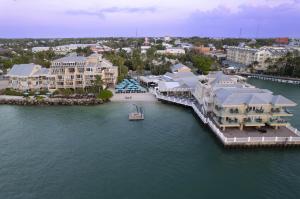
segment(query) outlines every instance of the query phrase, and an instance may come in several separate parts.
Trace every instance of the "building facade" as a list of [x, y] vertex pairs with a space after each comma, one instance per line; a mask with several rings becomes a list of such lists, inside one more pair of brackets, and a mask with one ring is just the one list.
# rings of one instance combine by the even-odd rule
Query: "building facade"
[[230, 46], [228, 47], [227, 48], [227, 60], [248, 66], [253, 65], [256, 70], [266, 70], [270, 64], [274, 63], [275, 61], [281, 57], [285, 56], [289, 51], [288, 49], [280, 47], [263, 47], [258, 49], [246, 47], [238, 47]]
[[55, 89], [55, 78], [49, 72], [49, 70], [38, 65], [32, 63], [30, 64], [18, 64], [13, 66], [6, 76], [8, 77], [9, 81], [8, 87], [13, 89], [22, 91], [33, 90], [41, 90], [43, 89], [48, 90]]
[[102, 58], [101, 54], [93, 54], [89, 57], [75, 56], [69, 56], [58, 59], [53, 61], [50, 68], [50, 73], [55, 76], [56, 88], [74, 88], [72, 89], [90, 87], [96, 79], [96, 75], [100, 76], [105, 86], [113, 86], [116, 84], [118, 75], [118, 67], [114, 66], [108, 61]]
[[221, 72], [214, 72], [216, 73], [211, 73], [199, 82], [196, 88], [194, 95], [198, 102], [203, 105], [203, 112], [211, 118], [215, 122], [217, 126], [224, 130], [227, 128], [239, 128], [242, 130], [246, 127], [254, 127], [256, 128], [264, 126], [270, 126], [278, 129], [281, 126], [288, 126], [288, 121], [284, 118], [292, 115], [287, 108], [289, 107], [296, 106], [296, 104], [290, 100], [280, 95], [274, 95], [271, 91], [264, 89], [259, 89], [244, 82], [243, 78], [236, 76], [225, 75]]
[[65, 57], [52, 61], [50, 69], [44, 68], [39, 65], [33, 64], [26, 64], [14, 65], [7, 75], [9, 82], [9, 87], [14, 89], [23, 91], [28, 90], [39, 90], [43, 89], [47, 90], [51, 90], [71, 88], [73, 89], [80, 88], [84, 88], [92, 86], [94, 81], [96, 80], [96, 76], [100, 76], [103, 82], [103, 86], [108, 87], [113, 86], [117, 83], [118, 73], [118, 67], [114, 66], [107, 60], [102, 58], [101, 54], [92, 54], [91, 56], [87, 57], [78, 56], [74, 55]]

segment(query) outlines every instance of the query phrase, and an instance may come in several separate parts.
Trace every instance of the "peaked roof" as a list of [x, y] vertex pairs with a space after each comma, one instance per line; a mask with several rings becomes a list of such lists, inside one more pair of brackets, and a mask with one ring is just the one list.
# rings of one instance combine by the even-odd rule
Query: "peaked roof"
[[172, 65], [171, 68], [172, 72], [174, 72], [180, 69], [185, 67], [189, 68], [189, 67], [181, 63], [177, 63], [179, 64]]
[[86, 57], [80, 56], [76, 56], [70, 55], [72, 56], [68, 56], [52, 61], [55, 62], [84, 62], [88, 59]]
[[7, 75], [10, 76], [30, 76], [33, 70], [36, 65], [32, 63], [30, 64], [15, 64], [8, 73]]
[[223, 88], [217, 89], [215, 93], [216, 95], [216, 99], [217, 103], [223, 106], [242, 105], [247, 104], [245, 105], [251, 106], [272, 104], [276, 106], [294, 106], [297, 104], [290, 100], [280, 95], [278, 95], [274, 96], [269, 90], [254, 88], [227, 88]]
[[288, 99], [281, 95], [276, 95], [275, 97], [274, 95], [271, 101], [272, 104], [276, 106], [297, 106], [295, 105], [297, 104], [292, 101]]
[[46, 68], [41, 68], [41, 69], [33, 74], [33, 76], [45, 76], [49, 74], [50, 70]]

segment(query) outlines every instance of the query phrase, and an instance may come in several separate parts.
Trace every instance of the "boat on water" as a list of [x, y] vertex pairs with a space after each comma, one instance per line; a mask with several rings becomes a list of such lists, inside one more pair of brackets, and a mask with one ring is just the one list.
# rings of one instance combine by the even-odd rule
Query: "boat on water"
[[129, 114], [129, 120], [131, 121], [135, 121], [144, 120], [144, 115], [142, 107], [136, 106], [138, 105], [132, 104], [136, 107], [136, 111]]

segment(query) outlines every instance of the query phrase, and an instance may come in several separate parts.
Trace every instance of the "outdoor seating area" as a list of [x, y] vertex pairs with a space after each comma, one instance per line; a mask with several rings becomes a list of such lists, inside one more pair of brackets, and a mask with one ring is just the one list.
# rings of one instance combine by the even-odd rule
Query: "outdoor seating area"
[[145, 93], [146, 91], [146, 89], [141, 86], [140, 86], [139, 82], [138, 82], [134, 79], [125, 79], [115, 87], [116, 93]]

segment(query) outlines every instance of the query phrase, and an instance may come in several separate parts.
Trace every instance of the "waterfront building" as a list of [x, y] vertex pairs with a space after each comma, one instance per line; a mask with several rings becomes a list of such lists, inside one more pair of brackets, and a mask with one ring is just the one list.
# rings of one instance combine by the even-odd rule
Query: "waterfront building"
[[83, 88], [87, 87], [92, 86], [93, 82], [96, 78], [97, 75], [101, 76], [103, 82], [105, 86], [114, 86], [117, 81], [118, 72], [118, 68], [112, 65], [109, 61], [104, 59], [101, 54], [93, 54], [88, 57], [78, 56], [67, 56], [53, 61], [50, 68], [50, 73], [55, 76], [56, 88], [72, 88], [74, 89], [79, 88]]
[[292, 116], [292, 114], [286, 109], [289, 107], [296, 106], [296, 104], [290, 100], [280, 95], [274, 95], [271, 91], [264, 89], [259, 89], [246, 83], [243, 78], [239, 77], [239, 76], [225, 75], [221, 72], [211, 72], [198, 83], [195, 90], [194, 95], [196, 99], [202, 105], [202, 110], [208, 117], [214, 121], [217, 126], [223, 130], [227, 128], [240, 128], [241, 131], [245, 127], [254, 127], [256, 128], [264, 126], [270, 126], [276, 128], [289, 125], [285, 117]]
[[267, 69], [269, 65], [273, 63], [278, 59], [281, 57], [285, 56], [289, 51], [289, 49], [281, 47], [262, 47], [258, 49], [254, 48], [246, 47], [238, 47], [231, 46], [227, 47], [227, 60], [233, 62], [234, 62], [248, 66], [253, 65], [256, 70], [260, 70], [262, 71]]
[[31, 63], [32, 64], [17, 64], [13, 66], [6, 76], [8, 77], [9, 82], [8, 87], [17, 90], [25, 91], [28, 90], [38, 90], [45, 89], [49, 90], [51, 89], [55, 89], [55, 78], [49, 73], [49, 69], [45, 68], [42, 67], [42, 66]]
[[156, 88], [156, 92], [159, 94], [166, 96], [187, 97], [191, 97], [193, 92], [194, 92], [197, 84], [200, 78], [191, 72], [177, 72], [173, 73], [167, 72], [167, 73], [160, 77], [159, 81], [157, 82], [158, 86]]

